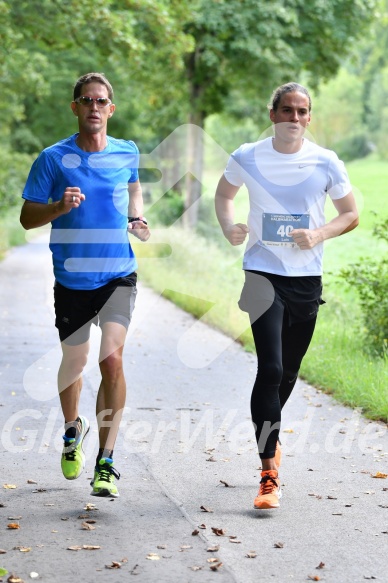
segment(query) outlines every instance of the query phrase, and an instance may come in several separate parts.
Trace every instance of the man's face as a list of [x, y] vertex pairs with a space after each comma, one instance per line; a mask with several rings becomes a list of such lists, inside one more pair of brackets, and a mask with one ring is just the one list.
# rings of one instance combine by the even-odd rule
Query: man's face
[[[108, 119], [112, 116], [116, 106], [112, 104], [100, 108], [94, 100], [90, 105], [86, 105], [72, 101], [71, 106], [74, 113], [78, 118], [79, 128], [87, 133], [98, 133], [102, 130], [106, 129]], [[103, 85], [97, 82], [92, 82], [82, 86], [81, 92], [81, 96], [87, 96], [93, 98], [108, 98], [108, 89]]]
[[304, 93], [298, 92], [285, 93], [281, 98], [280, 102], [276, 111], [272, 109], [270, 111], [270, 119], [275, 125], [275, 135], [284, 141], [291, 142], [300, 140], [306, 127], [309, 123], [311, 118], [309, 110], [309, 99]]

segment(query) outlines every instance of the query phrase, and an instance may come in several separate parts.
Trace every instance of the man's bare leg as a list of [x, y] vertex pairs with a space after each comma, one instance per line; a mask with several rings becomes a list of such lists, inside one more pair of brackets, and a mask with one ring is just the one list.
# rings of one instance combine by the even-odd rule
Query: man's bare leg
[[113, 452], [126, 399], [126, 384], [123, 369], [122, 354], [127, 331], [125, 327], [120, 324], [112, 322], [107, 322], [102, 327], [102, 335], [100, 355], [100, 369], [102, 378], [98, 393], [96, 404], [96, 410], [99, 432], [99, 453], [97, 457], [97, 471], [94, 478], [92, 495], [101, 496], [119, 496], [117, 488], [114, 483], [113, 476], [119, 479], [120, 475], [113, 467]]
[[89, 341], [80, 345], [73, 346], [68, 344], [62, 343], [62, 361], [58, 373], [58, 386], [61, 405], [65, 421], [65, 425], [64, 446], [61, 459], [61, 463], [62, 471], [66, 479], [77, 479], [83, 470], [85, 465], [85, 457], [82, 447], [84, 439], [89, 430], [89, 422], [85, 417], [80, 417], [78, 412], [80, 397], [82, 386], [82, 372], [87, 360], [89, 348]]

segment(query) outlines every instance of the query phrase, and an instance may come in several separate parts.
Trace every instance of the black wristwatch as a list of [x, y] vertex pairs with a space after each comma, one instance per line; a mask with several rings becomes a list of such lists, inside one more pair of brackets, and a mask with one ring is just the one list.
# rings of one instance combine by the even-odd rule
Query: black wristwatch
[[146, 219], [143, 217], [128, 217], [128, 222], [133, 222], [140, 221], [144, 223], [146, 225], [148, 224]]

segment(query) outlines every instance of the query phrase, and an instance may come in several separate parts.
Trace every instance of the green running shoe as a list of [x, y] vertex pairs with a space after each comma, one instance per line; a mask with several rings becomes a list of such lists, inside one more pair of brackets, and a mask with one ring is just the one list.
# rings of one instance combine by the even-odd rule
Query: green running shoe
[[77, 479], [81, 474], [85, 466], [85, 455], [83, 451], [83, 442], [90, 428], [89, 422], [85, 417], [79, 416], [81, 430], [77, 430], [78, 437], [70, 438], [65, 435], [63, 436], [64, 444], [61, 460], [61, 466], [64, 477], [69, 480]]
[[114, 482], [114, 478], [120, 479], [120, 474], [113, 466], [113, 460], [110, 458], [101, 458], [95, 469], [94, 479], [92, 480], [90, 484], [93, 488], [91, 495], [103, 497], [111, 497], [116, 498], [120, 496], [116, 485]]

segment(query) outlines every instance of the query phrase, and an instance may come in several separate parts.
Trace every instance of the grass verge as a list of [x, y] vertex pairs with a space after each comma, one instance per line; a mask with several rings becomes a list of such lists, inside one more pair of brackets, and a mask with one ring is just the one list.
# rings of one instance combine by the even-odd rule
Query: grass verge
[[5, 253], [12, 247], [26, 243], [25, 232], [19, 222], [20, 210], [20, 206], [15, 206], [2, 211], [0, 219], [0, 259], [4, 258]]

